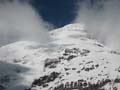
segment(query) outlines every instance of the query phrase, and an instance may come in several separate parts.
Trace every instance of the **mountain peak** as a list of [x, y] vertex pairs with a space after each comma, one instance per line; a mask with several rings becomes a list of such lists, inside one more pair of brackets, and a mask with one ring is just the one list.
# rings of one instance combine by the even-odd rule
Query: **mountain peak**
[[[120, 53], [112, 50], [103, 45], [95, 40], [92, 39], [88, 37], [87, 33], [85, 30], [85, 26], [81, 24], [70, 24], [63, 27], [49, 32], [52, 39], [51, 46], [36, 45], [36, 43], [28, 42], [29, 41], [17, 42], [1, 48], [0, 49], [0, 90], [76, 90], [113, 90], [115, 89], [109, 89], [116, 87], [117, 89], [116, 90], [120, 90], [120, 88], [116, 85], [120, 85]], [[1, 89], [2, 87], [7, 88], [5, 89]], [[16, 84], [15, 85], [16, 82], [20, 82]]]
[[64, 26], [63, 29], [72, 30], [85, 30], [85, 25], [78, 23], [74, 23], [76, 24], [69, 24]]

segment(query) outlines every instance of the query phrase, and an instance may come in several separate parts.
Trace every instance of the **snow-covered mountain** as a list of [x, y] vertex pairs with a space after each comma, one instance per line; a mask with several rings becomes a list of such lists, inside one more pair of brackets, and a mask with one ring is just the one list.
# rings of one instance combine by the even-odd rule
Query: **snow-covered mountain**
[[70, 24], [66, 26], [49, 32], [52, 40], [51, 42], [45, 45], [32, 42], [28, 41], [21, 41], [4, 46], [0, 48], [0, 90], [120, 90], [120, 52], [118, 51], [113, 50], [90, 38], [85, 29], [85, 26], [80, 24]]

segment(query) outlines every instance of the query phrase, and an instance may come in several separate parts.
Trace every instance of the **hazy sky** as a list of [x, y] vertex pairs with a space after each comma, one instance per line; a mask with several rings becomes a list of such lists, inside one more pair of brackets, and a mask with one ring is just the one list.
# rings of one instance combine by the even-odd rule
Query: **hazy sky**
[[[88, 32], [92, 37], [96, 39], [102, 43], [111, 47], [120, 48], [120, 38], [119, 40], [120, 32], [120, 1], [118, 0], [0, 0], [0, 44], [3, 43], [9, 43], [20, 40], [36, 40], [40, 42], [44, 41], [48, 41], [49, 37], [49, 36], [47, 31], [54, 27], [58, 28], [68, 24], [71, 23], [82, 23], [86, 25]], [[3, 2], [7, 1], [7, 3]], [[9, 2], [13, 1], [12, 2], [12, 3]]]
[[[32, 41], [36, 41], [40, 43], [44, 43], [49, 41], [50, 38], [48, 32], [48, 22], [45, 22], [35, 9], [35, 8], [30, 5], [29, 3], [25, 2], [26, 3], [20, 2], [19, 1], [21, 0], [15, 0], [11, 2], [12, 1], [6, 0], [2, 0], [4, 1], [0, 3], [0, 45], [3, 45], [11, 43], [18, 41], [24, 41], [28, 40]], [[50, 25], [49, 23], [49, 27], [51, 27]], [[47, 24], [47, 28], [46, 26]]]
[[120, 0], [95, 0], [97, 1], [93, 0], [84, 0], [84, 2], [80, 3], [78, 3], [78, 8], [76, 17], [74, 21], [75, 22], [82, 23], [86, 25], [86, 29], [91, 36], [93, 38], [107, 46], [112, 47], [110, 48], [120, 49]]
[[104, 1], [102, 0], [32, 0], [30, 1], [31, 3], [37, 10], [40, 14], [41, 16], [44, 20], [49, 22], [58, 27], [61, 27], [72, 22], [75, 18], [77, 14], [77, 12], [76, 12], [78, 8], [78, 3], [81, 3], [82, 5], [82, 2], [89, 2], [89, 5], [93, 6], [94, 4], [98, 4], [99, 1]]
[[94, 4], [102, 0], [0, 0], [1, 1], [19, 1], [26, 2], [26, 1], [30, 2], [30, 3], [36, 10], [42, 18], [43, 20], [48, 22], [52, 24], [57, 27], [61, 27], [72, 22], [75, 18], [77, 14], [76, 12], [78, 8], [77, 3], [78, 5], [78, 2], [82, 3], [83, 2], [90, 1], [92, 5], [93, 4]]

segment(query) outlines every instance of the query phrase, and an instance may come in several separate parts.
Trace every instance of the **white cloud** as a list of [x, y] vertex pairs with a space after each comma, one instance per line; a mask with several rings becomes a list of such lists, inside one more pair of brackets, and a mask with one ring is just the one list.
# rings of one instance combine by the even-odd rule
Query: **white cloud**
[[38, 14], [35, 10], [31, 5], [28, 4], [30, 3], [23, 3], [18, 1], [20, 0], [16, 0], [12, 2], [6, 2], [9, 0], [5, 0], [7, 1], [3, 3], [0, 3], [0, 45], [2, 45], [14, 42], [21, 40], [30, 40], [37, 41], [41, 43], [44, 42], [48, 42], [49, 40], [48, 28], [46, 28], [46, 24], [47, 24], [49, 23], [45, 23], [43, 20]]
[[77, 22], [86, 24], [87, 29], [89, 33], [93, 37], [100, 41], [106, 45], [116, 49], [120, 49], [120, 38], [119, 40], [120, 32], [120, 1], [118, 0], [96, 0], [97, 3], [91, 7], [90, 4], [90, 0], [84, 0], [88, 2], [80, 3], [79, 4], [79, 8], [77, 12], [78, 16], [77, 14], [75, 21], [73, 22]]

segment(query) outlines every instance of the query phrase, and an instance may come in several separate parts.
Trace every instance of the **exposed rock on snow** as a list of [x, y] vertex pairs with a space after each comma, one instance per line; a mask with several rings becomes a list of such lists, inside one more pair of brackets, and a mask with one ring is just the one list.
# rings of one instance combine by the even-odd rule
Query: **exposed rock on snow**
[[0, 48], [0, 90], [120, 90], [120, 52], [113, 50], [110, 49], [95, 40], [89, 38], [89, 35], [86, 33], [84, 25], [76, 24], [71, 24], [61, 28], [57, 29], [49, 32], [53, 40], [52, 41], [49, 45], [40, 45], [36, 43], [25, 41], [17, 42]]

